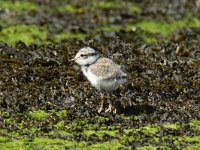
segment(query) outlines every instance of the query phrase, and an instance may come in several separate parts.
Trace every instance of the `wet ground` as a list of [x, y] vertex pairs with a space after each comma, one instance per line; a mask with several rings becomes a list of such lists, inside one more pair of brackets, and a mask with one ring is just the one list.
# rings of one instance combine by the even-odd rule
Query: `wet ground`
[[[81, 1], [77, 0], [71, 1], [29, 0], [14, 1], [1, 0], [0, 9], [0, 73], [0, 146], [4, 149], [135, 149], [198, 149], [200, 145], [200, 17], [200, 5], [198, 0], [173, 0], [161, 1], [157, 0], [131, 1], [110, 0], [106, 1]], [[90, 46], [101, 52], [101, 54], [112, 59], [123, 67], [128, 74], [129, 80], [124, 86], [119, 88], [117, 97], [112, 97], [118, 110], [117, 114], [97, 113], [100, 102], [100, 96], [97, 90], [93, 88], [83, 75], [78, 66], [69, 61], [75, 55], [78, 50], [85, 46]], [[105, 94], [103, 98], [108, 102], [110, 98]]]

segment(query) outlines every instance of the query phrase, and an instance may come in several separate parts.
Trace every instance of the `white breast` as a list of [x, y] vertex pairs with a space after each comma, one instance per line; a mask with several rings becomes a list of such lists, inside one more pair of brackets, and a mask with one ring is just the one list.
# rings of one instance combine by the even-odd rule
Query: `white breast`
[[82, 70], [84, 74], [91, 83], [92, 85], [98, 89], [101, 88], [99, 86], [99, 82], [102, 78], [97, 76], [93, 74], [85, 67], [83, 67]]
[[94, 87], [98, 89], [98, 90], [102, 90], [111, 91], [116, 89], [120, 84], [124, 84], [127, 80], [128, 79], [121, 79], [117, 80], [115, 79], [111, 79], [109, 80], [102, 77], [99, 77], [94, 74], [86, 67], [82, 67], [82, 70], [84, 74]]

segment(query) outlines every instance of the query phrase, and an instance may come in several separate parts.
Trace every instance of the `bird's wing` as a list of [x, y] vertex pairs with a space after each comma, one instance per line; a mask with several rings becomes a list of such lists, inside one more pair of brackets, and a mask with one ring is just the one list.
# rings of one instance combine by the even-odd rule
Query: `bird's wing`
[[121, 72], [121, 67], [113, 62], [113, 61], [107, 58], [101, 57], [103, 58], [99, 58], [94, 64], [90, 65], [90, 67], [89, 68], [92, 73], [99, 77], [108, 78], [110, 78], [118, 76]]

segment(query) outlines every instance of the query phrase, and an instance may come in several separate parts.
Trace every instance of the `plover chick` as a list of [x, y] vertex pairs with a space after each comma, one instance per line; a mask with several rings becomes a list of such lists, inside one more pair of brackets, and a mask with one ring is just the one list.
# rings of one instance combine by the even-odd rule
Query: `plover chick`
[[[111, 60], [107, 58], [103, 57], [100, 56], [98, 52], [93, 49], [89, 47], [85, 47], [81, 49], [80, 49], [73, 60], [74, 61], [79, 65], [80, 65], [83, 73], [95, 88], [101, 92], [103, 91], [110, 92], [116, 90], [118, 87], [126, 82], [128, 78], [126, 73], [123, 72], [120, 66], [116, 64]], [[101, 101], [101, 105], [98, 111], [100, 114], [104, 108], [104, 100], [102, 97]], [[106, 112], [113, 112], [113, 106], [111, 101]]]

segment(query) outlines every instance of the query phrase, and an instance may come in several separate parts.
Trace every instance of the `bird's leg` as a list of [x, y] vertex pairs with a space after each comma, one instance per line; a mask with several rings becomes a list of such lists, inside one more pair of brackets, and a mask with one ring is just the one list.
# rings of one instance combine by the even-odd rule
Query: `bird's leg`
[[99, 108], [98, 113], [101, 113], [104, 108], [104, 100], [102, 92], [101, 95], [101, 101], [100, 110]]
[[113, 108], [112, 102], [110, 102], [109, 107], [105, 110], [106, 114], [108, 112], [112, 112]]
[[[109, 95], [110, 100], [109, 107], [104, 111], [107, 112], [115, 114], [117, 113], [117, 109], [114, 104], [113, 101], [113, 97], [111, 96], [113, 96], [111, 92]], [[115, 98], [116, 98], [116, 97], [115, 96]]]
[[110, 92], [109, 94], [109, 100], [110, 98], [109, 102], [110, 100], [109, 106], [105, 111], [105, 112], [114, 113], [116, 112], [114, 107], [113, 104], [112, 94]]

